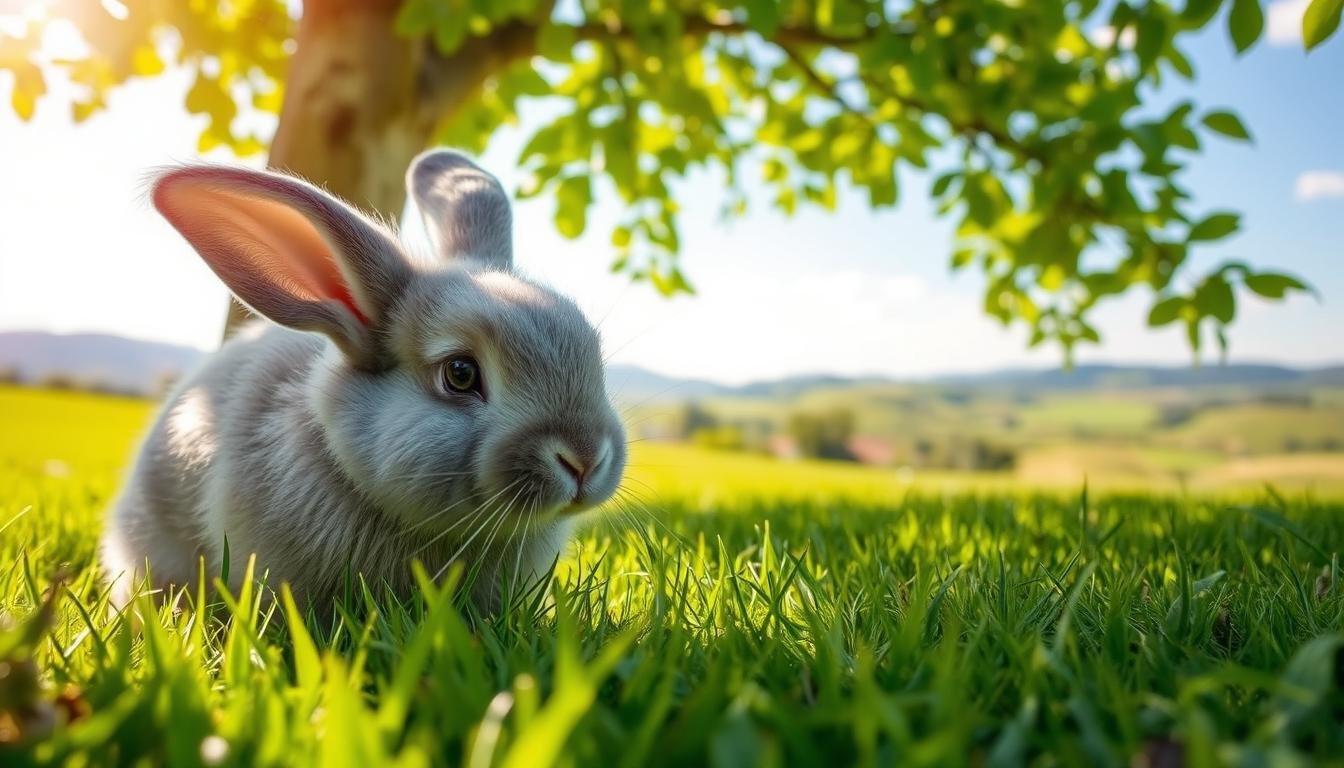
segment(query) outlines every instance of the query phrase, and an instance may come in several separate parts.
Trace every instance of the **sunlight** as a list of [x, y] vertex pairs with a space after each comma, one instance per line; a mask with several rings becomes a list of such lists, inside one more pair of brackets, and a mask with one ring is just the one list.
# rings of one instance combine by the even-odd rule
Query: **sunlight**
[[182, 393], [177, 405], [166, 416], [168, 447], [170, 453], [181, 460], [188, 467], [200, 467], [209, 463], [216, 450], [215, 416], [208, 392], [203, 388], [194, 388]]

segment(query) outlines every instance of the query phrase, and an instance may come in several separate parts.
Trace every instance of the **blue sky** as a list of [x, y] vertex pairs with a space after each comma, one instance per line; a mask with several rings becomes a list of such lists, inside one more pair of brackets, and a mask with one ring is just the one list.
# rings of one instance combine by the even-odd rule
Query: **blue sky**
[[[914, 376], [1016, 365], [1059, 365], [1056, 349], [1026, 351], [1022, 329], [1004, 330], [979, 312], [982, 279], [974, 271], [951, 276], [947, 266], [951, 224], [937, 218], [926, 196], [928, 178], [906, 174], [898, 209], [873, 213], [858, 196], [846, 195], [835, 214], [806, 210], [790, 220], [759, 206], [745, 219], [724, 223], [717, 214], [721, 191], [711, 175], [694, 176], [676, 190], [683, 204], [683, 263], [699, 294], [668, 301], [608, 273], [607, 226], [617, 214], [616, 201], [600, 198], [586, 237], [568, 242], [553, 232], [550, 199], [524, 202], [517, 210], [517, 251], [521, 269], [572, 293], [601, 326], [612, 359], [677, 375], [736, 381], [820, 371]], [[192, 157], [200, 122], [179, 107], [189, 82], [182, 72], [133, 84], [114, 94], [110, 110], [74, 127], [63, 104], [43, 103], [34, 122], [22, 124], [5, 108], [0, 115], [0, 329], [96, 330], [207, 347], [218, 338], [225, 292], [179, 238], [144, 203], [140, 194], [144, 169]], [[1194, 98], [1202, 108], [1231, 107], [1239, 111], [1256, 139], [1252, 147], [1210, 137], [1185, 178], [1200, 208], [1240, 210], [1245, 227], [1237, 237], [1197, 255], [1199, 263], [1238, 258], [1299, 273], [1319, 288], [1320, 299], [1301, 297], [1277, 306], [1248, 300], [1231, 335], [1233, 360], [1315, 364], [1343, 360], [1338, 341], [1344, 328], [1344, 274], [1338, 268], [1344, 233], [1344, 38], [1306, 55], [1294, 34], [1302, 0], [1277, 0], [1270, 5], [1270, 36], [1245, 57], [1235, 58], [1220, 24], [1189, 47], [1198, 75], [1195, 85], [1167, 88], [1160, 99]], [[1137, 295], [1106, 307], [1097, 315], [1106, 343], [1080, 352], [1080, 361], [1190, 362], [1181, 331], [1150, 332], [1143, 325], [1149, 298]], [[509, 184], [521, 132], [500, 135], [482, 160]], [[0, 98], [8, 99], [9, 81], [0, 74]]]

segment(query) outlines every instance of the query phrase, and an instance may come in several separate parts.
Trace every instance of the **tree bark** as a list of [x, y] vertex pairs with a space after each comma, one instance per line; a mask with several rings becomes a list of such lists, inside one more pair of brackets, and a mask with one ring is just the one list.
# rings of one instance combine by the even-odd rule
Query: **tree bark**
[[[520, 21], [499, 27], [484, 37], [470, 39], [449, 57], [439, 54], [430, 40], [402, 38], [395, 33], [392, 24], [402, 0], [308, 0], [299, 22], [278, 125], [267, 166], [303, 177], [360, 208], [397, 222], [405, 205], [404, 173], [411, 159], [429, 144], [436, 127], [476, 96], [490, 74], [532, 51], [534, 30]], [[235, 301], [231, 301], [224, 333], [225, 339], [252, 314]]]

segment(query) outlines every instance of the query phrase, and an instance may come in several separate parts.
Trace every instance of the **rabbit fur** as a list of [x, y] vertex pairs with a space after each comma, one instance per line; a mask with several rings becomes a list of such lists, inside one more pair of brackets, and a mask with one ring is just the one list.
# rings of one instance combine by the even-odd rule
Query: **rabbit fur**
[[[606, 395], [598, 334], [571, 300], [512, 271], [512, 226], [509, 200], [498, 181], [456, 151], [433, 150], [418, 157], [407, 174], [407, 186], [425, 222], [436, 258], [417, 263], [388, 228], [302, 180], [276, 173], [213, 165], [184, 166], [163, 172], [153, 180], [152, 202], [242, 302], [267, 319], [246, 326], [175, 387], [154, 422], [111, 514], [101, 547], [105, 574], [123, 603], [147, 574], [154, 586], [192, 585], [203, 557], [207, 575], [220, 573], [226, 538], [231, 581], [238, 582], [252, 553], [271, 584], [288, 582], [300, 602], [328, 602], [354, 573], [404, 594], [413, 589], [412, 560], [439, 577], [452, 561], [477, 571], [472, 597], [481, 607], [492, 608], [507, 580], [541, 578], [559, 555], [576, 517], [613, 495], [626, 458], [624, 431]], [[476, 369], [478, 391], [456, 391], [444, 367], [465, 362]]]

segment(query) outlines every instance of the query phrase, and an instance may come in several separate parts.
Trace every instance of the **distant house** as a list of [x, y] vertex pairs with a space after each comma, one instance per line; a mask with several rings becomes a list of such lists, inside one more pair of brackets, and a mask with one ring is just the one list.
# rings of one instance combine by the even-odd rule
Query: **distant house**
[[854, 436], [846, 444], [849, 451], [854, 460], [867, 465], [886, 466], [892, 464], [895, 458], [895, 449], [889, 441], [879, 437], [869, 436]]
[[768, 453], [778, 459], [791, 460], [797, 460], [802, 456], [796, 439], [789, 435], [781, 434], [775, 434], [770, 436], [766, 444]]

